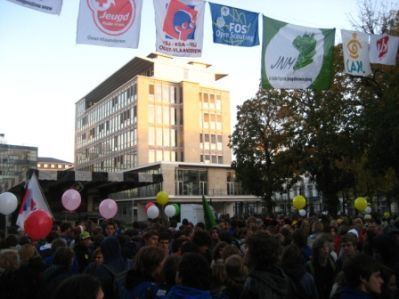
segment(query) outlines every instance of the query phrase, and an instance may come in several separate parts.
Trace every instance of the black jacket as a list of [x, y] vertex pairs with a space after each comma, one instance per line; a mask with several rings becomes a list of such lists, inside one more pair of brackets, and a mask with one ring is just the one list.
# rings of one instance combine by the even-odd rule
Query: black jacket
[[240, 299], [261, 299], [265, 298], [270, 299], [290, 299], [295, 298], [291, 286], [290, 280], [283, 270], [277, 267], [272, 267], [264, 271], [255, 270], [251, 272], [244, 285], [243, 293], [241, 295]]

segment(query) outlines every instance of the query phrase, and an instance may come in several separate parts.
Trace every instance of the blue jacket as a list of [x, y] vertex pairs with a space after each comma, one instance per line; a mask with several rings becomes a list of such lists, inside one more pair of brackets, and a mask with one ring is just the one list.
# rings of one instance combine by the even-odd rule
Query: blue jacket
[[199, 290], [201, 289], [192, 288], [180, 285], [174, 285], [169, 291], [166, 297], [168, 299], [212, 299], [212, 297], [209, 291]]
[[340, 297], [338, 298], [343, 299], [371, 299], [372, 297], [370, 294], [366, 293], [363, 292], [357, 289], [351, 288], [344, 288], [341, 293]]

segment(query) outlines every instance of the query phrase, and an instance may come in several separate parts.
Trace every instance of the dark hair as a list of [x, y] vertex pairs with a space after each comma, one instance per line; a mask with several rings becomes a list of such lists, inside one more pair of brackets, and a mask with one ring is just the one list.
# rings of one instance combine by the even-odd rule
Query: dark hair
[[163, 250], [157, 247], [147, 246], [140, 248], [135, 258], [135, 270], [143, 276], [141, 277], [152, 277], [153, 273], [156, 269], [162, 262], [165, 256], [165, 254]]
[[60, 225], [60, 231], [63, 232], [67, 231], [68, 229], [72, 229], [72, 224], [68, 222], [62, 222]]
[[279, 259], [280, 247], [281, 249], [280, 241], [275, 237], [269, 235], [263, 232], [257, 232], [249, 237], [246, 242], [248, 249], [248, 255], [247, 259], [248, 265], [252, 268], [259, 270], [263, 270], [275, 265], [276, 265]]
[[357, 245], [357, 239], [355, 235], [351, 233], [346, 233], [348, 234], [343, 235], [341, 240], [341, 244], [344, 243], [352, 243], [352, 244], [355, 248]]
[[101, 284], [99, 280], [95, 277], [91, 275], [85, 274], [80, 274], [78, 275], [74, 275], [68, 278], [61, 283], [55, 290], [51, 298], [56, 299], [96, 299], [97, 295], [101, 288]]
[[162, 272], [162, 276], [167, 286], [172, 286], [176, 284], [176, 274], [178, 271], [179, 265], [181, 261], [182, 257], [175, 255], [167, 257], [163, 265]]
[[72, 261], [74, 254], [73, 250], [71, 248], [67, 247], [61, 247], [57, 249], [54, 256], [53, 264], [65, 267], [69, 267], [72, 265]]
[[209, 290], [210, 286], [210, 282], [211, 272], [210, 267], [206, 259], [201, 255], [197, 253], [185, 253], [179, 265], [179, 275], [182, 281], [182, 285], [194, 288], [205, 290]]
[[171, 251], [172, 253], [176, 253], [181, 249], [183, 244], [189, 240], [187, 237], [181, 236], [173, 240], [171, 246]]
[[157, 230], [153, 230], [154, 229], [150, 230], [147, 230], [143, 235], [143, 239], [146, 240], [152, 237], [153, 236], [158, 236], [159, 238], [159, 232]]
[[376, 261], [370, 256], [362, 253], [355, 256], [344, 263], [343, 270], [346, 282], [349, 287], [359, 287], [361, 283], [361, 278], [368, 280], [372, 273], [380, 271], [380, 267]]
[[321, 254], [320, 256], [320, 251], [326, 242], [330, 242], [330, 240], [327, 234], [322, 234], [315, 240], [312, 246], [312, 264], [316, 266], [317, 266], [320, 264], [320, 260]]
[[296, 244], [291, 244], [284, 249], [281, 260], [281, 265], [284, 270], [294, 268], [299, 265], [304, 265], [305, 263], [304, 258], [301, 251], [298, 246], [294, 245]]
[[197, 253], [198, 251], [198, 247], [194, 242], [190, 241], [185, 241], [181, 246], [181, 254], [190, 253]]
[[293, 242], [299, 247], [301, 248], [307, 245], [307, 237], [305, 231], [302, 229], [296, 229], [292, 235]]
[[208, 232], [206, 231], [196, 230], [191, 241], [200, 247], [203, 246], [208, 246], [208, 248], [211, 244], [211, 238]]

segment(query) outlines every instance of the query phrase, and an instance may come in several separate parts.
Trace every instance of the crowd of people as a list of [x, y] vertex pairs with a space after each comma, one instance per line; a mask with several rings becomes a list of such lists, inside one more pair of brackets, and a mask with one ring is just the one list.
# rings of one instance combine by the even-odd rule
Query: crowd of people
[[36, 298], [135, 299], [165, 298], [232, 299], [266, 298], [271, 299], [301, 298], [316, 299], [340, 298], [344, 299], [365, 298], [399, 299], [397, 284], [399, 273], [399, 220], [394, 219], [329, 217], [325, 215], [306, 218], [280, 216], [273, 217], [221, 218], [216, 226], [208, 230], [202, 222], [195, 225], [184, 219], [179, 227], [172, 221], [168, 226], [157, 223], [135, 223], [129, 228], [124, 229], [114, 221], [110, 220], [99, 225], [89, 221], [74, 224], [66, 222], [56, 224], [46, 240], [32, 241], [23, 232], [2, 237], [0, 241], [0, 299]]

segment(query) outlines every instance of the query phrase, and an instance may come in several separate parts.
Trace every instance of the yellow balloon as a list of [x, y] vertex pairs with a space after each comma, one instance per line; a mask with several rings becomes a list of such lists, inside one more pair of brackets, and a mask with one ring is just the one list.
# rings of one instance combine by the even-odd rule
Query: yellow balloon
[[367, 207], [367, 200], [363, 197], [359, 197], [355, 199], [354, 206], [359, 212], [363, 212]]
[[159, 205], [163, 206], [167, 204], [169, 201], [169, 197], [168, 193], [165, 192], [165, 191], [161, 191], [157, 193], [156, 197], [156, 201]]
[[385, 211], [383, 215], [385, 219], [386, 218], [389, 218], [390, 217], [390, 213], [387, 211]]
[[294, 197], [292, 203], [294, 207], [298, 210], [299, 210], [303, 209], [306, 205], [306, 201], [305, 197], [301, 195], [298, 195]]

